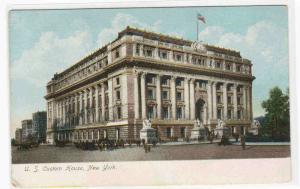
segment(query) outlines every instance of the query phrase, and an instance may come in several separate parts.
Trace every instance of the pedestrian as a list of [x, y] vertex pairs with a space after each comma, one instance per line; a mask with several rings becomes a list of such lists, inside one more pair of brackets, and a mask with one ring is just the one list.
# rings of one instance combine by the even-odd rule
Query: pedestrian
[[241, 144], [244, 151], [246, 146], [245, 141], [245, 135], [242, 134], [241, 137]]

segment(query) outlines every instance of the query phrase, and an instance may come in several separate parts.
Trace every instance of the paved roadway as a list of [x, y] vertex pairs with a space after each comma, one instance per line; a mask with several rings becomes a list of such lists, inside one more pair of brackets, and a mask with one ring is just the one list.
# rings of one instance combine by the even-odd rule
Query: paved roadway
[[190, 144], [188, 145], [173, 145], [171, 146], [163, 145], [152, 148], [150, 153], [146, 153], [142, 147], [127, 147], [124, 149], [118, 149], [111, 151], [83, 151], [72, 146], [61, 147], [49, 146], [41, 146], [28, 150], [17, 150], [14, 146], [12, 149], [12, 163], [49, 163], [72, 162], [79, 162], [124, 161], [157, 160], [188, 160], [211, 159], [222, 159], [245, 158], [269, 158], [290, 157], [290, 145], [282, 146], [247, 146], [245, 151], [241, 146], [235, 145], [223, 146], [219, 146], [216, 144]]

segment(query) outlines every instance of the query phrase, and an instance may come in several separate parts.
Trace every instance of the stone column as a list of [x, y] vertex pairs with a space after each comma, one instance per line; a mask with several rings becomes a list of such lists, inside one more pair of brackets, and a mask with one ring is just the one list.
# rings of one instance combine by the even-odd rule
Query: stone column
[[173, 51], [172, 50], [168, 52], [170, 53], [167, 55], [169, 55], [168, 59], [171, 60], [173, 60]]
[[159, 49], [157, 48], [155, 48], [154, 51], [154, 57], [155, 59], [159, 59], [159, 52], [158, 54]]
[[74, 96], [74, 104], [75, 102], [74, 111], [75, 118], [74, 120], [74, 124], [76, 127], [77, 123], [77, 119], [78, 113], [77, 109], [78, 105], [77, 104], [77, 93], [75, 93]]
[[101, 105], [102, 113], [101, 111], [102, 117], [102, 121], [106, 120], [105, 119], [105, 87], [104, 83], [102, 83], [101, 88], [101, 96], [102, 100], [100, 101], [102, 101]]
[[171, 76], [170, 86], [170, 90], [171, 94], [170, 93], [172, 108], [171, 113], [172, 111], [172, 119], [176, 119], [176, 85], [174, 84], [176, 84], [175, 80], [177, 79], [173, 76]]
[[248, 119], [248, 111], [247, 104], [248, 106], [247, 101], [247, 92], [248, 90], [246, 86], [244, 84], [243, 86], [243, 119], [246, 120]]
[[217, 119], [217, 103], [216, 99], [217, 101], [216, 96], [216, 88], [217, 82], [214, 82], [212, 85], [212, 100], [213, 104], [212, 102], [213, 108], [212, 106], [213, 112], [213, 119]]
[[138, 73], [134, 73], [134, 95], [133, 93], [134, 97], [134, 109], [135, 119], [139, 119], [140, 118], [139, 111], [139, 93], [138, 78], [139, 77]]
[[161, 103], [161, 76], [158, 74], [156, 78], [156, 93], [157, 109], [157, 117], [155, 118], [160, 119], [161, 119], [161, 108], [162, 110]]
[[139, 55], [142, 56], [144, 56], [143, 50], [143, 46], [144, 45], [140, 44], [140, 51]]
[[208, 103], [208, 120], [209, 120], [213, 119], [212, 112], [212, 82], [210, 81], [208, 81], [207, 86]]
[[248, 111], [247, 109], [248, 114], [248, 118], [251, 122], [253, 118], [252, 112], [253, 114], [252, 109], [252, 88], [251, 83], [248, 88], [248, 93], [247, 97], [248, 96], [247, 100], [248, 106], [247, 105]]
[[83, 123], [82, 115], [83, 105], [82, 103], [83, 95], [81, 91], [79, 94], [79, 115], [80, 113], [79, 121], [79, 125], [82, 125]]
[[185, 117], [183, 118], [188, 119], [189, 119], [190, 108], [189, 93], [189, 79], [187, 78], [185, 78], [184, 83], [184, 95], [185, 111]]
[[64, 127], [66, 122], [65, 117], [65, 105], [66, 103], [64, 98], [62, 101], [62, 122]]
[[84, 119], [85, 117], [84, 122], [83, 124], [87, 124], [88, 123], [87, 116], [87, 101], [88, 91], [87, 88], [84, 92], [84, 106], [83, 104], [84, 112]]
[[207, 104], [204, 104], [203, 109], [203, 123], [206, 124], [207, 124]]
[[233, 87], [233, 98], [234, 112], [234, 119], [237, 119], [237, 84], [234, 84]]
[[195, 87], [194, 85], [195, 79], [190, 79], [189, 83], [190, 95], [190, 119], [193, 120], [195, 119]]
[[121, 111], [122, 112], [121, 119], [127, 119], [128, 117], [128, 84], [127, 80], [128, 82], [128, 77], [127, 73], [125, 73], [120, 76], [121, 90], [120, 88], [121, 96], [121, 102], [122, 106]]
[[133, 52], [133, 57], [137, 56], [136, 55], [136, 48], [137, 44], [135, 43], [133, 43], [132, 47], [133, 49], [132, 54]]
[[93, 100], [93, 89], [91, 86], [89, 93], [90, 91], [90, 96], [89, 94], [90, 98], [90, 103], [89, 101], [90, 105], [90, 118], [89, 116], [90, 120], [90, 123], [93, 123], [93, 112], [92, 114], [93, 110], [93, 107], [92, 109], [93, 106], [92, 107]]
[[99, 88], [98, 83], [95, 87], [95, 113], [96, 114], [95, 117], [96, 115], [95, 120], [96, 123], [99, 122]]
[[142, 73], [141, 78], [141, 102], [142, 108], [141, 106], [142, 114], [142, 119], [146, 119], [146, 99], [145, 95], [146, 89], [145, 83], [146, 73]]
[[111, 77], [108, 81], [108, 97], [109, 101], [108, 105], [109, 115], [109, 119], [110, 121], [114, 120], [113, 109], [113, 99], [114, 101], [113, 96], [113, 81]]
[[227, 117], [227, 108], [228, 110], [227, 106], [228, 102], [227, 104], [227, 84], [225, 81], [223, 84], [223, 101], [224, 111], [223, 115], [224, 115], [223, 119], [225, 120], [229, 119]]

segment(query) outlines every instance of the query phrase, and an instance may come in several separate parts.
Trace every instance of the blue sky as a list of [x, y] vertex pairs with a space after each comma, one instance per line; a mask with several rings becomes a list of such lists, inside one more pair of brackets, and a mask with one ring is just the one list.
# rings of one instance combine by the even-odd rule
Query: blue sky
[[11, 105], [11, 131], [20, 126], [22, 119], [30, 118], [33, 111], [46, 110], [46, 102], [43, 97], [45, 93], [45, 86], [55, 72], [59, 72], [71, 65], [83, 57], [115, 38], [119, 32], [128, 25], [192, 40], [196, 40], [196, 15], [199, 11], [206, 19], [206, 24], [200, 23], [199, 39], [210, 44], [234, 49], [240, 51], [242, 56], [251, 60], [253, 64], [253, 75], [257, 78], [253, 83], [253, 97], [254, 117], [265, 114], [261, 106], [261, 101], [267, 98], [270, 88], [278, 86], [285, 90], [288, 86], [288, 27], [287, 6], [246, 6], [244, 7], [204, 7], [182, 8], [155, 8], [125, 9], [88, 9], [66, 10], [37, 10], [11, 11], [9, 15], [10, 59]]

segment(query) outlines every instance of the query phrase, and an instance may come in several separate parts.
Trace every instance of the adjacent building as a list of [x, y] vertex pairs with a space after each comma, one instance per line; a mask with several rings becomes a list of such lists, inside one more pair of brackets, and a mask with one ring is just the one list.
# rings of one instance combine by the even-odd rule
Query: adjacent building
[[116, 139], [138, 139], [143, 120], [150, 119], [153, 127], [157, 130], [159, 137], [164, 140], [174, 137], [182, 138], [190, 136], [195, 120], [199, 119], [209, 131], [213, 131], [216, 127], [219, 120], [231, 129], [231, 133], [245, 133], [252, 123], [252, 84], [253, 78], [251, 61], [242, 57], [238, 51], [177, 38], [133, 28], [128, 27], [119, 33], [116, 39], [98, 50], [88, 55], [72, 66], [60, 73], [54, 75], [47, 85], [47, 93], [45, 97], [47, 101], [47, 142], [53, 142], [57, 140], [94, 140], [103, 138]]
[[47, 112], [45, 111], [39, 111], [32, 114], [32, 123], [34, 136], [38, 139], [38, 141], [42, 142], [46, 142], [46, 137], [47, 119]]
[[27, 120], [22, 120], [22, 142], [24, 142], [28, 140], [29, 138], [33, 138], [34, 134], [33, 130], [32, 121], [33, 120], [29, 119]]
[[17, 128], [15, 132], [15, 138], [16, 144], [21, 144], [22, 142], [22, 129], [21, 128]]

